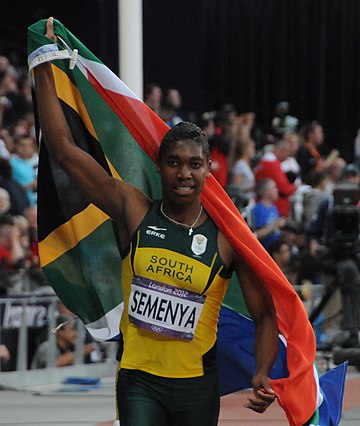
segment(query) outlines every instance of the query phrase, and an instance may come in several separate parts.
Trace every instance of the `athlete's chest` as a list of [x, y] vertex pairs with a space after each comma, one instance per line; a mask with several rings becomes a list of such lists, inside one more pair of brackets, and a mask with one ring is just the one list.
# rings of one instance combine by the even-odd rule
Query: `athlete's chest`
[[155, 216], [143, 222], [138, 231], [132, 245], [132, 262], [134, 274], [182, 288], [188, 289], [202, 294], [209, 285], [209, 280], [213, 280], [214, 276], [222, 269], [222, 262], [218, 253], [217, 240], [217, 228], [208, 223], [194, 229], [193, 234], [189, 235], [188, 229], [174, 225], [159, 217]]

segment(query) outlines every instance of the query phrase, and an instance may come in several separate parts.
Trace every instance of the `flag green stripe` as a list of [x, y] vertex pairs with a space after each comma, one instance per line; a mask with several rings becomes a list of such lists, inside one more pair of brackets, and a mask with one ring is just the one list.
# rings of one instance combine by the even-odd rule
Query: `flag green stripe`
[[[102, 63], [99, 59], [82, 44], [80, 40], [79, 40], [62, 25], [58, 20], [54, 19], [54, 30], [55, 34], [59, 36], [65, 40], [69, 47], [73, 50], [74, 48], [78, 49], [80, 55], [86, 58], [97, 62]], [[51, 40], [45, 36], [46, 30], [46, 24], [47, 20], [43, 19], [30, 26], [28, 29], [28, 52], [32, 52], [36, 50], [39, 46], [45, 45], [51, 43]], [[59, 44], [62, 49], [62, 45], [59, 42]]]
[[76, 246], [79, 242], [96, 229], [107, 220], [109, 220], [109, 216], [104, 213], [94, 205], [92, 203], [82, 211], [70, 218], [67, 222], [53, 230], [48, 236], [41, 241], [39, 241], [39, 251], [42, 267], [46, 266], [69, 250]]
[[[54, 261], [48, 264], [43, 270], [61, 300], [63, 300], [70, 311], [76, 312], [85, 324], [95, 321], [119, 304], [122, 299], [121, 278], [121, 264], [119, 252], [115, 241], [112, 223], [108, 220], [87, 237], [80, 241], [76, 247], [68, 251]], [[97, 296], [101, 294], [101, 302]], [[118, 281], [118, 286], [113, 285]], [[91, 311], [88, 306], [92, 306]]]
[[237, 279], [236, 274], [233, 273], [228, 289], [226, 293], [223, 301], [223, 305], [234, 310], [235, 311], [251, 318], [251, 316], [246, 306], [245, 302], [239, 283]]

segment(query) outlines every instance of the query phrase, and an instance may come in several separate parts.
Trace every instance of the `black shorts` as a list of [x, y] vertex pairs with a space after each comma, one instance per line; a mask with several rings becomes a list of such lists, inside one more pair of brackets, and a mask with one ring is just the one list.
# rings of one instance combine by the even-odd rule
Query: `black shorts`
[[216, 426], [218, 422], [220, 403], [218, 380], [217, 372], [214, 370], [200, 377], [180, 379], [166, 378], [157, 376], [138, 370], [121, 369], [118, 374], [117, 387], [117, 399], [119, 418], [121, 426]]

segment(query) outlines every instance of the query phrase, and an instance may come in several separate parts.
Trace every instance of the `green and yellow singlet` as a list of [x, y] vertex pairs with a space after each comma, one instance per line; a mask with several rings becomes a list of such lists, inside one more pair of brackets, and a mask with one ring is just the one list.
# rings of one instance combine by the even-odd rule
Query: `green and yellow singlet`
[[142, 370], [155, 375], [174, 378], [199, 377], [215, 366], [215, 347], [220, 306], [226, 291], [232, 271], [225, 267], [219, 254], [217, 241], [218, 237], [218, 229], [210, 217], [189, 236], [189, 229], [172, 223], [160, 212], [160, 201], [154, 201], [149, 211], [132, 238], [128, 252], [123, 257], [123, 274], [124, 312], [122, 316], [120, 327], [124, 342], [123, 354], [120, 363], [121, 368]]

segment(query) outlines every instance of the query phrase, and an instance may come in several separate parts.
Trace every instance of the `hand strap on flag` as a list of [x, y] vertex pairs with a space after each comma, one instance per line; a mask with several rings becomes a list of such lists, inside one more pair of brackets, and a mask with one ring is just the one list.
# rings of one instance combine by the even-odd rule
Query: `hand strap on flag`
[[43, 45], [38, 48], [34, 51], [28, 56], [28, 62], [29, 72], [31, 72], [33, 68], [43, 63], [52, 61], [58, 59], [71, 59], [71, 56], [66, 48], [59, 48], [60, 46], [56, 43], [52, 43]]
[[38, 65], [46, 62], [50, 62], [54, 60], [61, 59], [70, 59], [69, 69], [70, 67], [71, 71], [75, 66], [77, 60], [78, 54], [78, 49], [71, 50], [65, 42], [59, 37], [58, 38], [64, 46], [64, 48], [57, 43], [53, 43], [41, 46], [38, 48], [28, 56], [28, 62], [29, 72]]
[[69, 67], [71, 70], [75, 67], [78, 56], [78, 49], [71, 49], [68, 45], [63, 38], [56, 34], [57, 40], [53, 41], [44, 34], [36, 34], [36, 37], [32, 37], [32, 45], [28, 46], [29, 50], [28, 61], [28, 66], [30, 75], [32, 74], [31, 71], [37, 66], [43, 63], [61, 59], [70, 59]]

